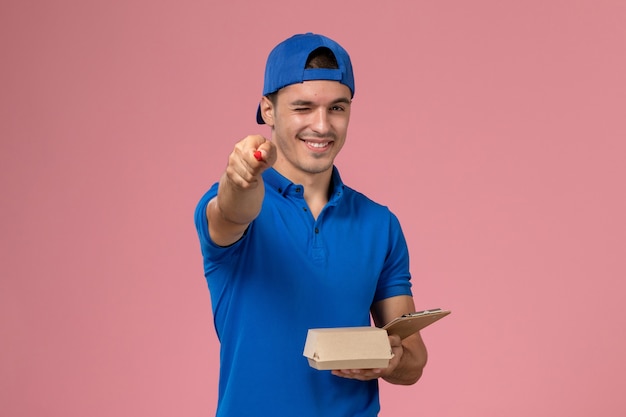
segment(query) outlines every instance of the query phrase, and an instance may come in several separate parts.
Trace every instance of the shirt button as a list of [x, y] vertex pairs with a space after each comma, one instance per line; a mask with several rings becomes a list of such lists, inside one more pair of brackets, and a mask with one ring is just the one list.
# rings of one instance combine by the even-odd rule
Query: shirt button
[[315, 233], [318, 234], [319, 233], [319, 229], [316, 227], [315, 229]]

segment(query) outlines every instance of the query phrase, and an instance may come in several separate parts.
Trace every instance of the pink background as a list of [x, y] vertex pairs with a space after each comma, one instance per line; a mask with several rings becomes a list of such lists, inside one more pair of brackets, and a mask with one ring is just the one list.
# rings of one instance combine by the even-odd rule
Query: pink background
[[347, 183], [390, 207], [399, 216], [409, 242], [418, 308], [446, 307], [454, 314], [423, 332], [431, 357], [422, 381], [411, 387], [382, 386], [382, 416], [493, 417], [626, 415], [626, 317], [624, 310], [626, 267], [626, 163], [626, 2], [621, 0], [521, 1], [480, 0], [352, 2], [234, 1], [38, 1], [4, 0], [0, 5], [0, 194], [0, 405], [4, 416], [212, 416], [217, 398], [218, 349], [192, 216], [197, 199], [218, 177], [235, 142], [249, 133], [269, 133], [254, 120], [266, 55], [274, 44], [294, 33], [314, 30], [338, 39], [351, 53], [355, 65], [356, 91], [349, 141], [337, 162]]

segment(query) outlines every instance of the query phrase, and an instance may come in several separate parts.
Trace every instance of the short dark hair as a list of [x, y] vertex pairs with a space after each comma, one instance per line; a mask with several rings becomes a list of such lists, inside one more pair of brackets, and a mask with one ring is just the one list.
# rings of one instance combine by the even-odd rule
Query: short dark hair
[[312, 51], [310, 54], [305, 65], [305, 69], [315, 68], [332, 69], [338, 69], [339, 67], [335, 56], [329, 48], [325, 47], [320, 47]]

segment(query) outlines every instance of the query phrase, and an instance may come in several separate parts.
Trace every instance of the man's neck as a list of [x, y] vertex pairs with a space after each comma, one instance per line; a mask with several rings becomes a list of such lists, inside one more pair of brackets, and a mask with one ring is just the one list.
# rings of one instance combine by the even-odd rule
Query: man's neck
[[329, 191], [331, 184], [333, 168], [331, 168], [323, 172], [314, 174], [303, 172], [292, 172], [288, 169], [280, 169], [284, 167], [274, 165], [274, 169], [294, 183], [304, 186], [304, 198], [315, 219], [319, 214], [328, 201]]

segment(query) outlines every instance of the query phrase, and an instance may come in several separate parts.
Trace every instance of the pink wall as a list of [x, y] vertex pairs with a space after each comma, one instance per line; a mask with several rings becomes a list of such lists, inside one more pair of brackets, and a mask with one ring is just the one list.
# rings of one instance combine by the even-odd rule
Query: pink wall
[[192, 217], [196, 200], [218, 176], [235, 141], [249, 133], [269, 133], [253, 122], [266, 54], [274, 44], [295, 32], [316, 31], [335, 37], [352, 53], [357, 85], [349, 141], [338, 161], [345, 181], [393, 209], [403, 224], [410, 246], [418, 307], [450, 307], [453, 315], [423, 332], [431, 358], [422, 381], [411, 387], [383, 386], [382, 416], [495, 417], [625, 415], [624, 376], [626, 372], [625, 263], [626, 1], [459, 1], [333, 2], [267, 1], [263, 2], [153, 1], [6, 1], [0, 4], [0, 211], [0, 405], [5, 416], [210, 416], [214, 411], [217, 393], [218, 350]]

